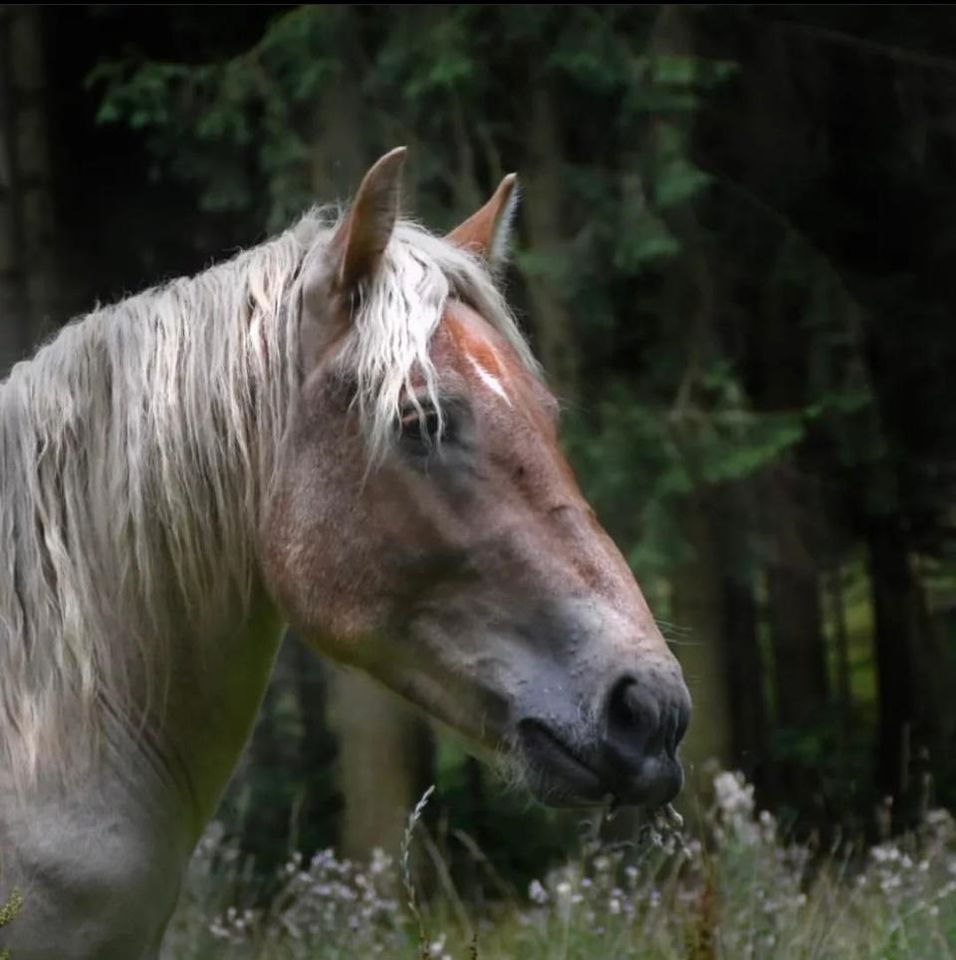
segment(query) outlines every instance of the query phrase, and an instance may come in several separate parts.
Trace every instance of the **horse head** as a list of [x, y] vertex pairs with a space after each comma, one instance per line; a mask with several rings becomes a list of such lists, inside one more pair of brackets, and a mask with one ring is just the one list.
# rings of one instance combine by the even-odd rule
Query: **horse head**
[[691, 713], [687, 687], [629, 567], [585, 500], [557, 441], [557, 403], [543, 382], [490, 277], [506, 239], [516, 195], [514, 176], [507, 177], [487, 204], [441, 241], [399, 220], [399, 187], [404, 150], [382, 157], [366, 175], [350, 209], [326, 241], [309, 252], [301, 270], [298, 343], [301, 383], [263, 510], [259, 538], [266, 583], [286, 619], [320, 652], [366, 672], [472, 740], [506, 753], [536, 797], [561, 806], [600, 803], [610, 796], [622, 802], [656, 806], [674, 798], [683, 780], [677, 750]]

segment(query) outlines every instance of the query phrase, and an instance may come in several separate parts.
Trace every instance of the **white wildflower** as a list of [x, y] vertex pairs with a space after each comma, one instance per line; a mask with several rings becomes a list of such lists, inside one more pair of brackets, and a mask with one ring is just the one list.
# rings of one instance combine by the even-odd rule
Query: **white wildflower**
[[529, 885], [528, 895], [530, 900], [537, 905], [544, 905], [548, 900], [548, 893], [538, 879], [533, 879]]

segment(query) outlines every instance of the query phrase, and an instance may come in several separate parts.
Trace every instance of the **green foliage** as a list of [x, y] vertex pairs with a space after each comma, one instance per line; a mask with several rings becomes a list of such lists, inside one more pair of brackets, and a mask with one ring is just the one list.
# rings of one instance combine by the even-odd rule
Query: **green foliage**
[[564, 431], [568, 451], [587, 484], [588, 493], [597, 510], [632, 546], [628, 556], [633, 568], [649, 580], [669, 573], [676, 565], [687, 560], [692, 547], [685, 543], [677, 520], [685, 500], [704, 488], [730, 484], [756, 476], [776, 463], [801, 442], [817, 420], [859, 410], [869, 397], [838, 393], [818, 398], [814, 403], [796, 411], [756, 411], [751, 406], [732, 367], [722, 360], [698, 374], [698, 388], [692, 402], [665, 404], [665, 398], [635, 398], [633, 385], [620, 379], [610, 383], [595, 415], [569, 415]]
[[[266, 218], [273, 228], [282, 225], [313, 202], [309, 190], [310, 155], [302, 130], [320, 91], [335, 83], [340, 69], [335, 53], [336, 33], [342, 23], [342, 11], [325, 7], [299, 9], [277, 19], [254, 49], [223, 63], [194, 66], [146, 61], [136, 57], [102, 64], [89, 76], [88, 85], [105, 91], [97, 117], [101, 123], [124, 122], [147, 133], [160, 170], [202, 185], [201, 205], [210, 212], [241, 211]], [[259, 184], [267, 183], [266, 204], [260, 200]]]

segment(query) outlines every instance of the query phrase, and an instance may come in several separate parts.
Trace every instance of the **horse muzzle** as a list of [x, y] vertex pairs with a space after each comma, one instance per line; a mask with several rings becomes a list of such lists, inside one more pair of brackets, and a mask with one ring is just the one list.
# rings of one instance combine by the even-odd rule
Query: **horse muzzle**
[[690, 698], [682, 679], [652, 666], [618, 676], [603, 697], [596, 721], [588, 722], [580, 717], [564, 720], [551, 704], [518, 722], [518, 741], [530, 790], [539, 800], [554, 806], [583, 806], [599, 804], [612, 797], [619, 803], [654, 809], [673, 800], [683, 786], [683, 773], [677, 754], [678, 746], [686, 731], [691, 711]]

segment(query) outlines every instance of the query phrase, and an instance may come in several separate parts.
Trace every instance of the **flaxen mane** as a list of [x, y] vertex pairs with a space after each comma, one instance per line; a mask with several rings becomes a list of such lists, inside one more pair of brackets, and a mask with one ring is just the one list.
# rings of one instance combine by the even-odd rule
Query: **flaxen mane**
[[[0, 729], [14, 733], [0, 738], [0, 770], [25, 784], [42, 769], [65, 770], [64, 749], [80, 729], [95, 739], [100, 704], [132, 713], [127, 694], [133, 671], [140, 680], [161, 678], [178, 626], [222, 623], [224, 613], [247, 601], [256, 570], [251, 538], [299, 381], [299, 326], [303, 261], [332, 236], [332, 217], [313, 211], [283, 235], [190, 279], [180, 279], [89, 314], [68, 326], [29, 362], [18, 364], [0, 388]], [[435, 391], [428, 344], [449, 294], [463, 299], [496, 325], [530, 367], [535, 364], [503, 300], [483, 267], [471, 257], [412, 224], [399, 223], [372, 286], [364, 292], [342, 360], [353, 372], [372, 459], [382, 455], [391, 441], [403, 387], [416, 366]]]

